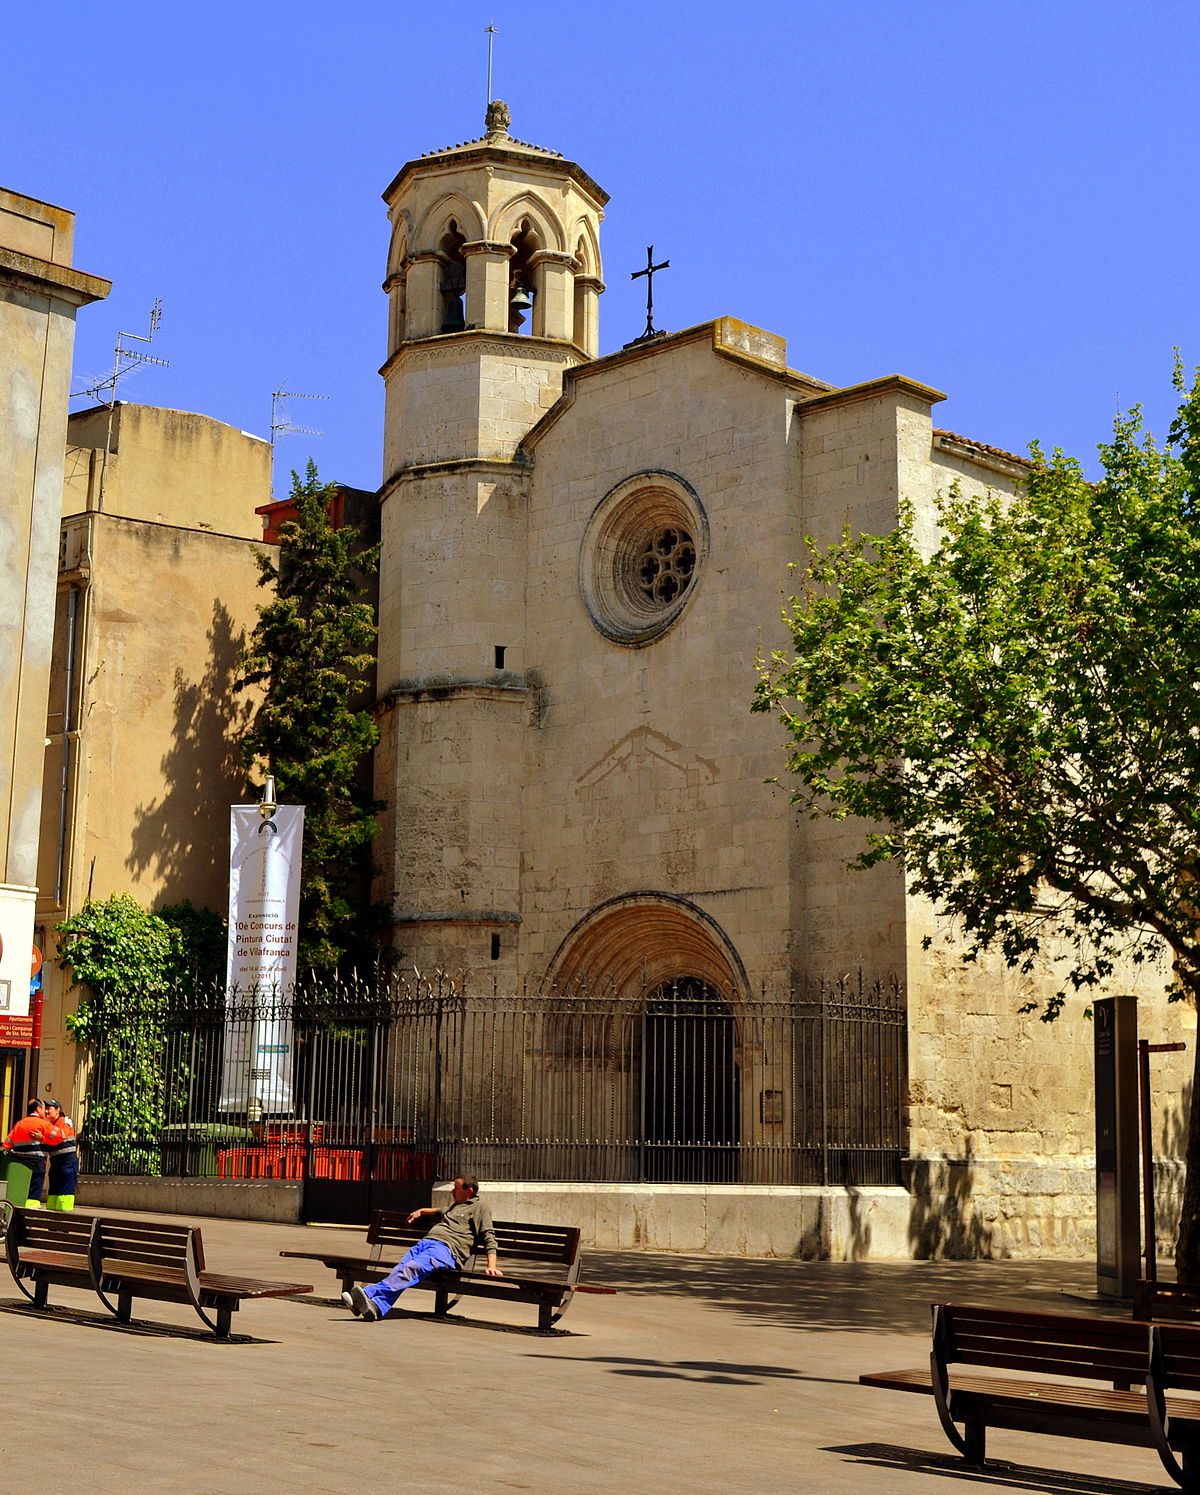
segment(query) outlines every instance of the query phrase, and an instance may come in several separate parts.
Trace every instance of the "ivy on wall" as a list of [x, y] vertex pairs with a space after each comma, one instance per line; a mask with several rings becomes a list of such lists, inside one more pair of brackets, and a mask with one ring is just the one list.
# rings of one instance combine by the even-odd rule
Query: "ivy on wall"
[[109, 1170], [158, 1173], [160, 1168], [159, 1139], [174, 1088], [186, 1080], [185, 1074], [165, 1072], [166, 1026], [170, 993], [182, 987], [215, 990], [224, 962], [224, 922], [217, 914], [185, 902], [154, 913], [143, 910], [131, 895], [119, 892], [104, 900], [87, 903], [81, 911], [56, 926], [61, 939], [58, 963], [72, 972], [73, 986], [85, 989], [76, 1012], [66, 1018], [67, 1033], [76, 1043], [89, 1045], [95, 1062], [87, 1096], [87, 1137], [93, 1154]]

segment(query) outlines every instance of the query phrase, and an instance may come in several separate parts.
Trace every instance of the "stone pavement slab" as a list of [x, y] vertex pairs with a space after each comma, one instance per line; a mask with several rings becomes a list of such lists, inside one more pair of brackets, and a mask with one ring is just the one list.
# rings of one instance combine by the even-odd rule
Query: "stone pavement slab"
[[233, 1319], [238, 1338], [224, 1345], [203, 1333], [192, 1311], [178, 1305], [134, 1304], [145, 1318], [129, 1330], [106, 1316], [88, 1293], [52, 1288], [55, 1312], [29, 1311], [6, 1273], [0, 1278], [0, 1345], [9, 1390], [0, 1443], [4, 1488], [82, 1489], [102, 1495], [381, 1495], [412, 1491], [661, 1492], [666, 1495], [880, 1492], [909, 1495], [1028, 1491], [1058, 1495], [1147, 1495], [1167, 1485], [1152, 1451], [993, 1433], [989, 1451], [1004, 1462], [977, 1473], [966, 1468], [946, 1445], [930, 1400], [857, 1386], [860, 1372], [921, 1364], [928, 1351], [928, 1303], [944, 1298], [1085, 1312], [1065, 1291], [1087, 1292], [1094, 1280], [1087, 1263], [810, 1263], [596, 1251], [585, 1254], [584, 1279], [619, 1287], [620, 1296], [581, 1296], [553, 1335], [531, 1331], [532, 1309], [468, 1299], [450, 1321], [431, 1320], [427, 1292], [379, 1324], [360, 1323], [336, 1301], [336, 1281], [322, 1266], [279, 1258], [278, 1251], [361, 1241], [361, 1231], [204, 1219], [205, 1251], [212, 1270], [314, 1283], [307, 1299], [251, 1301]]

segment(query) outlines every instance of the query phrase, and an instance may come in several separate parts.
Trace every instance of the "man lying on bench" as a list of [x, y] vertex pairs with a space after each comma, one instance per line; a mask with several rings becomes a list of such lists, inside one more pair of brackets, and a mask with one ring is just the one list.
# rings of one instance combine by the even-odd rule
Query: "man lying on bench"
[[495, 1277], [504, 1276], [497, 1264], [497, 1245], [490, 1209], [477, 1199], [479, 1184], [475, 1174], [455, 1176], [452, 1189], [452, 1204], [444, 1211], [431, 1208], [413, 1210], [406, 1219], [410, 1225], [425, 1216], [433, 1216], [436, 1222], [425, 1236], [410, 1249], [387, 1277], [377, 1284], [364, 1287], [356, 1285], [341, 1294], [342, 1299], [355, 1315], [369, 1321], [377, 1321], [388, 1313], [401, 1293], [438, 1270], [457, 1270], [482, 1248], [486, 1253], [486, 1274]]

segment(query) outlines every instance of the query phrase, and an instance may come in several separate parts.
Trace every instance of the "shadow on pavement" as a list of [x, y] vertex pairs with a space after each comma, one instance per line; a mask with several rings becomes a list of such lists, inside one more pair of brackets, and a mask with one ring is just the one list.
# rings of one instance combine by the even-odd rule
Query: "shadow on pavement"
[[856, 1378], [811, 1377], [789, 1367], [718, 1361], [665, 1361], [619, 1356], [559, 1356], [534, 1354], [529, 1358], [558, 1359], [577, 1364], [582, 1361], [611, 1369], [611, 1374], [658, 1379], [676, 1379], [693, 1383], [743, 1385], [757, 1385], [768, 1379], [801, 1382], [819, 1381], [829, 1384], [858, 1385]]
[[1047, 1262], [938, 1261], [922, 1262], [815, 1262], [589, 1251], [586, 1261], [588, 1279], [618, 1288], [621, 1293], [687, 1297], [739, 1315], [749, 1321], [770, 1322], [779, 1326], [876, 1334], [881, 1332], [924, 1333], [930, 1328], [929, 1304], [939, 1301], [976, 1302], [1027, 1309], [1036, 1304], [1045, 1311], [1123, 1317], [1129, 1311], [1118, 1305], [1087, 1303], [1064, 1294], [1084, 1294], [1094, 1287], [1094, 1268], [1089, 1261]]
[[[1160, 1484], [1132, 1482], [990, 1460], [982, 1466], [970, 1466], [957, 1456], [933, 1454], [922, 1450], [881, 1443], [864, 1443], [825, 1448], [821, 1451], [844, 1455], [853, 1461], [877, 1468], [944, 1476], [969, 1484], [984, 1484], [990, 1489], [1043, 1492], [1047, 1495], [1166, 1495], [1167, 1488]], [[903, 1491], [903, 1483], [895, 1486], [898, 1495]]]
[[270, 1345], [279, 1341], [232, 1333], [226, 1339], [220, 1339], [210, 1331], [185, 1325], [174, 1325], [135, 1320], [126, 1323], [104, 1314], [50, 1304], [44, 1309], [36, 1309], [26, 1302], [14, 1300], [0, 1300], [0, 1312], [33, 1320], [43, 1319], [139, 1337], [181, 1339], [216, 1345]]

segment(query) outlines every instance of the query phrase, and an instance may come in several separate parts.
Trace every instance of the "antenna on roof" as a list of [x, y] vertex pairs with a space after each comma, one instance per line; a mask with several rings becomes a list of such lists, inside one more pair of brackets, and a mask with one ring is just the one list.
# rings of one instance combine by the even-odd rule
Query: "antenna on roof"
[[278, 436], [289, 434], [307, 434], [317, 436], [323, 435], [322, 431], [293, 424], [289, 418], [284, 401], [290, 399], [327, 400], [330, 396], [322, 394], [303, 394], [286, 390], [286, 381], [283, 381], [279, 389], [272, 393], [271, 439], [272, 461], [272, 477], [275, 444]]
[[499, 30], [490, 22], [484, 33], [488, 36], [487, 87], [485, 102], [485, 109], [491, 104], [493, 96], [492, 89], [494, 37]]
[[125, 332], [117, 333], [113, 369], [108, 376], [77, 392], [72, 398], [87, 397], [105, 400], [108, 406], [108, 415], [96, 504], [96, 508], [103, 511], [107, 476], [112, 448], [115, 406], [117, 402], [117, 386], [122, 377], [136, 367], [147, 365], [170, 367], [169, 361], [126, 347], [127, 340], [152, 344], [162, 316], [162, 298], [156, 298], [150, 312], [148, 334], [144, 336]]
[[278, 435], [291, 434], [309, 434], [319, 436], [324, 433], [319, 430], [297, 426], [290, 421], [284, 403], [285, 399], [312, 399], [327, 400], [330, 396], [322, 394], [304, 394], [288, 391], [284, 382], [277, 391], [272, 392], [271, 442], [273, 448]]
[[157, 297], [150, 312], [148, 336], [123, 332], [117, 334], [113, 369], [105, 378], [97, 381], [74, 394], [72, 398], [83, 397], [104, 398], [107, 391], [107, 404], [115, 404], [118, 381], [134, 367], [149, 364], [169, 368], [169, 361], [126, 347], [126, 340], [140, 341], [148, 344], [152, 343], [162, 317], [162, 299]]

